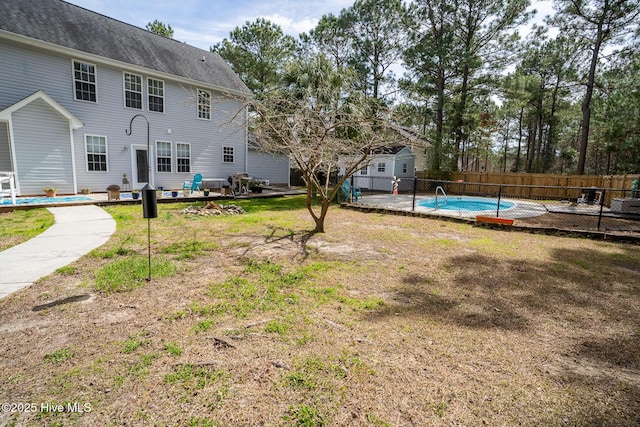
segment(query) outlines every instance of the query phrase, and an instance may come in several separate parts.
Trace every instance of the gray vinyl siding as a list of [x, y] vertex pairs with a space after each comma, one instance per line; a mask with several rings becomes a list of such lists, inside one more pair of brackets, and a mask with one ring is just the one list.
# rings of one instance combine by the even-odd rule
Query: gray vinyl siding
[[250, 149], [248, 155], [248, 173], [255, 178], [265, 179], [269, 180], [271, 184], [289, 185], [290, 168], [289, 159], [285, 156], [279, 156], [260, 152], [254, 149]]
[[[167, 188], [181, 188], [183, 180], [191, 179], [196, 172], [207, 178], [225, 178], [238, 172], [244, 172], [246, 167], [246, 133], [245, 115], [242, 111], [232, 124], [231, 119], [242, 107], [242, 103], [225, 97], [223, 102], [219, 93], [212, 92], [212, 120], [197, 119], [196, 95], [198, 86], [191, 86], [168, 78], [121, 67], [114, 64], [46, 51], [38, 48], [0, 40], [0, 61], [3, 65], [0, 80], [0, 112], [37, 91], [42, 90], [84, 123], [83, 127], [73, 130], [74, 152], [76, 163], [77, 189], [88, 188], [95, 192], [104, 192], [109, 184], [122, 184], [122, 173], [133, 176], [131, 149], [132, 144], [147, 146], [147, 127], [144, 118], [135, 118], [131, 135], [124, 134], [135, 114], [143, 114], [150, 122], [149, 139], [153, 154], [156, 140], [171, 141], [173, 153], [171, 173], [155, 173], [155, 159], [152, 158], [155, 185]], [[96, 68], [97, 90], [97, 102], [75, 101], [74, 96], [72, 59], [94, 64]], [[87, 171], [85, 135], [105, 136], [107, 140], [108, 172]], [[123, 70], [143, 75], [143, 110], [124, 108]], [[164, 80], [165, 113], [147, 111], [147, 77]], [[175, 147], [177, 142], [191, 144], [191, 173], [176, 173]], [[30, 156], [18, 157], [18, 176], [33, 167], [35, 159]], [[234, 147], [235, 161], [230, 164], [222, 163], [222, 145]], [[47, 134], [49, 130], [41, 123], [32, 119], [29, 125]], [[15, 133], [16, 151], [24, 143], [22, 134]], [[55, 187], [69, 189], [67, 181], [61, 181]], [[68, 121], [62, 117], [65, 122], [68, 142]], [[37, 184], [39, 193], [43, 184]]]
[[[405, 147], [394, 155], [387, 155], [374, 158], [370, 163], [368, 169], [368, 175], [360, 175], [358, 171], [354, 176], [354, 185], [365, 189], [385, 191], [391, 191], [393, 187], [392, 179], [394, 175], [400, 180], [399, 185], [399, 191], [407, 191], [412, 190], [415, 164], [415, 156], [410, 149]], [[378, 172], [378, 163], [385, 163], [385, 172]], [[407, 172], [403, 174], [402, 170], [403, 164], [407, 164]]]
[[41, 100], [37, 100], [12, 114], [14, 138], [21, 143], [16, 147], [16, 162], [20, 165], [19, 176], [19, 186], [21, 195], [31, 195], [42, 194], [42, 188], [46, 186], [56, 187], [61, 194], [67, 194], [74, 193], [72, 160], [69, 133], [69, 123], [67, 119], [45, 102]]
[[12, 171], [13, 169], [11, 161], [10, 148], [8, 136], [8, 122], [0, 122], [0, 171]]

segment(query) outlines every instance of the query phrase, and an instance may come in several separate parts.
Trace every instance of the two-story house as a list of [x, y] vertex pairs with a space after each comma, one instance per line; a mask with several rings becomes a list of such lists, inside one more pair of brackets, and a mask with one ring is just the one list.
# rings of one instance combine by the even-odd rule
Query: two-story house
[[59, 0], [1, 0], [0, 5], [0, 170], [15, 173], [18, 195], [42, 195], [42, 187], [55, 186], [61, 194], [74, 194], [84, 187], [99, 193], [111, 184], [121, 185], [124, 174], [133, 188], [141, 188], [146, 182], [167, 188], [180, 188], [183, 181], [191, 179], [196, 172], [207, 178], [224, 178], [247, 169], [247, 119], [242, 97], [248, 94], [246, 86], [217, 54], [202, 50]]

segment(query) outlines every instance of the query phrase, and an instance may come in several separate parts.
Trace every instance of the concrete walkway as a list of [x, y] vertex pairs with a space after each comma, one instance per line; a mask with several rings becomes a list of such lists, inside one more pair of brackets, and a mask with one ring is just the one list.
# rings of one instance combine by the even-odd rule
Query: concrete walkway
[[0, 299], [23, 288], [28, 286], [40, 278], [52, 273], [57, 269], [71, 263], [107, 241], [116, 229], [116, 222], [109, 214], [99, 207], [91, 205], [84, 206], [54, 207], [47, 209], [55, 216], [55, 223], [43, 233], [23, 243], [0, 252]]

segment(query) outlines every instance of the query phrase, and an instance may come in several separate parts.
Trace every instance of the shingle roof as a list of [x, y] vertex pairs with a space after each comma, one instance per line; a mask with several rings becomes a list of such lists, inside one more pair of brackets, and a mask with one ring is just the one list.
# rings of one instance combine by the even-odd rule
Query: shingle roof
[[208, 86], [228, 89], [234, 91], [250, 92], [246, 86], [218, 54], [203, 50], [122, 22], [60, 0], [0, 0], [0, 29], [9, 32], [83, 52], [203, 83]]

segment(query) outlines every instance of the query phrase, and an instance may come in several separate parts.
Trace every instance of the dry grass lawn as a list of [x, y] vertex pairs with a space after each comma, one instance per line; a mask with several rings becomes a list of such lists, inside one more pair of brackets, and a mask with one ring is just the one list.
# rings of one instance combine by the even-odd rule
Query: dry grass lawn
[[640, 426], [640, 251], [633, 245], [494, 230], [437, 220], [363, 213], [332, 208], [327, 219], [327, 233], [307, 236], [312, 223], [299, 198], [243, 202], [247, 214], [225, 217], [181, 215], [182, 205], [160, 205], [159, 218], [152, 220], [153, 279], [147, 284], [146, 224], [137, 205], [106, 208], [118, 221], [117, 232], [107, 244], [77, 262], [0, 301], [0, 401], [17, 404], [0, 413], [0, 425], [147, 426], [516, 426]]

